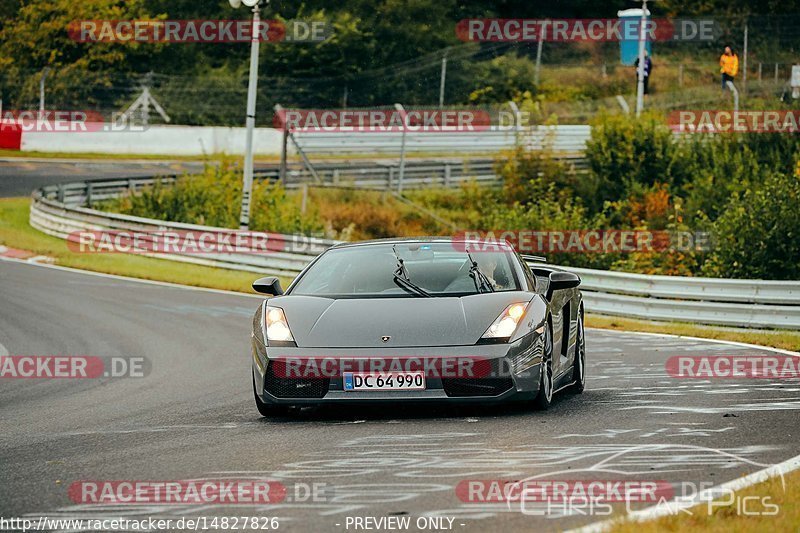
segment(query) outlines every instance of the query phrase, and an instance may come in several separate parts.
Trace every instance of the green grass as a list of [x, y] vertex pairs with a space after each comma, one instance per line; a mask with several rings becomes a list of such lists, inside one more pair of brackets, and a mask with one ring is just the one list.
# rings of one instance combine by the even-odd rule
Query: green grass
[[[120, 254], [96, 254], [80, 253], [69, 250], [65, 240], [47, 235], [31, 227], [28, 222], [30, 202], [29, 198], [8, 198], [0, 200], [0, 243], [8, 247], [29, 251], [36, 255], [45, 255], [53, 258], [58, 265], [92, 271], [137, 278], [249, 293], [253, 293], [251, 284], [260, 274], [190, 264], [136, 255]], [[280, 281], [285, 288], [291, 279], [283, 277]]]

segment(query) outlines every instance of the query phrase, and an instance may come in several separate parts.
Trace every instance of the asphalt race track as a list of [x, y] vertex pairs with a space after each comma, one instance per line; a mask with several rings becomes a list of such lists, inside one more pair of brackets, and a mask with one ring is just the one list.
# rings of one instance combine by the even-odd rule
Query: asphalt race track
[[[262, 419], [254, 408], [249, 379], [249, 334], [251, 317], [259, 298], [125, 280], [6, 260], [0, 262], [0, 348], [10, 355], [80, 355], [145, 357], [151, 370], [145, 377], [78, 379], [0, 379], [0, 516], [62, 517], [139, 516], [278, 516], [282, 531], [346, 531], [347, 517], [411, 516], [450, 517], [453, 531], [538, 531], [567, 529], [607, 518], [540, 509], [530, 504], [524, 513], [503, 503], [463, 502], [455, 492], [459, 481], [481, 479], [612, 479], [665, 480], [674, 484], [719, 484], [799, 455], [800, 385], [797, 380], [677, 380], [667, 375], [664, 364], [668, 356], [757, 353], [751, 348], [678, 338], [588, 330], [588, 387], [583, 395], [561, 394], [548, 412], [534, 412], [523, 407], [347, 409], [310, 410], [279, 421]], [[76, 503], [67, 495], [70, 484], [80, 480], [254, 479], [280, 480], [287, 489], [286, 501], [268, 505], [113, 505]], [[321, 483], [318, 501], [301, 501], [298, 489]]]
[[140, 177], [180, 174], [184, 172], [200, 172], [204, 163], [196, 161], [125, 160], [113, 161], [94, 160], [3, 158], [0, 161], [0, 197], [27, 196], [36, 188], [51, 184], [98, 179]]

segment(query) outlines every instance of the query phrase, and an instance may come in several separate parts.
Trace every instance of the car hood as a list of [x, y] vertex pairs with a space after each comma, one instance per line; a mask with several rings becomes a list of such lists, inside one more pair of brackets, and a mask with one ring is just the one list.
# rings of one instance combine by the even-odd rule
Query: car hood
[[[533, 295], [525, 292], [500, 292], [460, 297], [339, 299], [305, 296], [283, 296], [270, 299], [268, 304], [283, 309], [298, 347], [327, 348], [412, 347], [474, 345], [503, 310], [511, 303], [529, 301]], [[385, 343], [381, 337], [390, 337]]]

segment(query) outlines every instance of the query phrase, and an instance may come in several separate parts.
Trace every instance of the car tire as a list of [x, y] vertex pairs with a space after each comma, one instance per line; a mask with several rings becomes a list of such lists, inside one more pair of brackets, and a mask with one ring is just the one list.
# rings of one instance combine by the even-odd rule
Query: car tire
[[585, 390], [585, 368], [586, 360], [585, 337], [583, 317], [583, 313], [581, 311], [578, 316], [578, 323], [574, 363], [573, 364], [573, 377], [574, 383], [572, 387], [573, 392], [580, 394]]
[[549, 323], [546, 327], [545, 332], [542, 361], [540, 367], [539, 392], [534, 400], [534, 408], [538, 410], [544, 410], [548, 409], [552, 402], [554, 385], [553, 380], [553, 371], [552, 364], [553, 354], [552, 329]]
[[255, 403], [258, 410], [262, 417], [278, 417], [288, 415], [288, 410], [287, 406], [270, 404], [263, 402], [258, 395], [256, 390], [254, 378], [253, 379], [253, 391]]

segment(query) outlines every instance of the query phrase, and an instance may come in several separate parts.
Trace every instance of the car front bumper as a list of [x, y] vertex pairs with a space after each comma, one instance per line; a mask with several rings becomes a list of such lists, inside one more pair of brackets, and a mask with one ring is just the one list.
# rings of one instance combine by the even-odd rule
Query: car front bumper
[[[461, 346], [399, 348], [335, 348], [329, 349], [265, 346], [256, 336], [252, 338], [253, 373], [256, 393], [264, 403], [297, 406], [324, 404], [401, 402], [406, 403], [442, 402], [449, 403], [492, 403], [532, 399], [538, 393], [539, 375], [543, 344], [540, 336], [534, 333], [513, 343]], [[341, 372], [321, 372], [308, 376], [288, 378], [282, 370], [289, 362], [331, 360], [341, 362], [341, 366], [367, 364], [364, 360], [407, 361], [412, 358], [431, 360], [447, 360], [458, 368], [459, 360], [483, 361], [491, 366], [491, 374], [466, 376], [443, 373], [436, 375], [426, 374], [426, 389], [421, 390], [345, 391]]]

